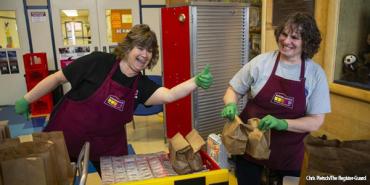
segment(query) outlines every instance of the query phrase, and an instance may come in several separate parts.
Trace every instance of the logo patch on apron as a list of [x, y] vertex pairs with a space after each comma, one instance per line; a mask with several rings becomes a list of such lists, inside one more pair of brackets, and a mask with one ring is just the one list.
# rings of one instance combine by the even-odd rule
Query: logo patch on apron
[[275, 93], [273, 97], [272, 98], [271, 102], [274, 104], [278, 105], [292, 109], [293, 109], [294, 99], [294, 97], [290, 97], [286, 95], [283, 93]]
[[108, 106], [120, 111], [124, 111], [123, 110], [125, 104], [125, 101], [120, 99], [117, 97], [113, 95], [109, 95], [105, 101], [104, 100], [104, 104], [108, 105]]

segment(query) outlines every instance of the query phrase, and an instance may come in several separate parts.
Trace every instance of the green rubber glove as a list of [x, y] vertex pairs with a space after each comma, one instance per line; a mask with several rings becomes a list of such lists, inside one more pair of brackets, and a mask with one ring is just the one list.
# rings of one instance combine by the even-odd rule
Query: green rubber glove
[[224, 118], [226, 118], [230, 120], [231, 121], [233, 121], [235, 117], [235, 116], [237, 113], [237, 107], [236, 103], [228, 103], [223, 109], [222, 113], [221, 111], [221, 116]]
[[16, 101], [15, 104], [15, 111], [17, 114], [24, 115], [28, 121], [29, 119], [29, 102], [27, 102], [23, 96], [22, 98]]
[[197, 86], [203, 88], [203, 89], [207, 89], [212, 85], [213, 81], [213, 77], [211, 73], [209, 71], [209, 65], [210, 67], [209, 63], [203, 70], [201, 73], [197, 74], [195, 78], [195, 82]]
[[282, 119], [278, 119], [270, 115], [268, 115], [261, 119], [261, 120], [258, 126], [259, 129], [262, 130], [275, 129], [281, 131], [287, 130], [288, 126], [288, 124], [286, 120]]

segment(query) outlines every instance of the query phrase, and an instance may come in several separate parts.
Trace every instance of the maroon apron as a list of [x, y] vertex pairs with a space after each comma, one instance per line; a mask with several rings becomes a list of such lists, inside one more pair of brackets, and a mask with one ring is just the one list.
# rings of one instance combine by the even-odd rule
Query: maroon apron
[[112, 77], [118, 67], [119, 62], [117, 61], [100, 87], [90, 96], [86, 100], [74, 101], [67, 97], [62, 101], [57, 111], [50, 120], [44, 131], [63, 131], [65, 138], [68, 151], [70, 156], [77, 158], [85, 141], [90, 141], [90, 159], [93, 161], [99, 161], [100, 156], [108, 156], [127, 155], [127, 146], [126, 131], [123, 124], [130, 122], [133, 118], [134, 100], [135, 93], [137, 90], [137, 85], [140, 74], [135, 80], [132, 89], [123, 86], [113, 80]]
[[[275, 73], [280, 59], [280, 52], [276, 58], [273, 70], [268, 80], [264, 86], [254, 99], [248, 101], [246, 106], [240, 116], [243, 121], [246, 122], [248, 118], [260, 118], [260, 119], [269, 114], [280, 119], [296, 119], [305, 116], [306, 109], [305, 88], [305, 80], [304, 76], [305, 68], [305, 63], [303, 57], [302, 59], [300, 75], [300, 81], [296, 81], [285, 79], [276, 75]], [[268, 160], [257, 160], [248, 155], [244, 156], [248, 160], [275, 170], [300, 170], [303, 159], [304, 150], [303, 140], [307, 133], [299, 133], [287, 131], [278, 131], [274, 129], [271, 129], [271, 142], [270, 146], [271, 152]]]

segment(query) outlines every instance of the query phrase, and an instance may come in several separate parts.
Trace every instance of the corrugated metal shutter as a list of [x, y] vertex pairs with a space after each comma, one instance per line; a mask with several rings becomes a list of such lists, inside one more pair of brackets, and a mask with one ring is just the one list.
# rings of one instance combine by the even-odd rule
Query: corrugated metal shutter
[[197, 129], [204, 139], [211, 133], [220, 133], [226, 120], [221, 118], [220, 114], [224, 106], [223, 97], [229, 81], [233, 76], [241, 67], [248, 57], [247, 52], [248, 44], [247, 9], [246, 7], [238, 6], [192, 6], [191, 11], [191, 43], [193, 76], [205, 68], [206, 64], [211, 64], [211, 69], [214, 79], [214, 84], [208, 90], [199, 89], [193, 93], [193, 127]]

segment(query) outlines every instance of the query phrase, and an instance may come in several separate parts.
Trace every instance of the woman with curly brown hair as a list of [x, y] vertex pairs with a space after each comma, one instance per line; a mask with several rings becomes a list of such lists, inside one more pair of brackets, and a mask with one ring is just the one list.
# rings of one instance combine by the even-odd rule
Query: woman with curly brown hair
[[287, 18], [284, 23], [275, 30], [275, 37], [279, 50], [262, 54], [254, 58], [240, 69], [230, 81], [224, 97], [225, 106], [222, 112], [223, 117], [233, 120], [237, 112], [237, 102], [244, 95], [248, 94], [248, 101], [240, 116], [245, 123], [249, 117], [262, 119], [257, 127], [261, 130], [271, 130], [270, 156], [268, 160], [258, 160], [246, 154], [236, 157], [236, 176], [240, 185], [261, 184], [261, 174], [264, 167], [269, 169], [270, 175], [274, 179], [272, 183], [281, 184], [283, 176], [299, 176], [304, 152], [303, 139], [309, 132], [317, 130], [323, 123], [325, 114], [331, 111], [328, 86], [325, 74], [321, 67], [311, 59], [318, 51], [321, 41], [321, 37], [314, 18], [307, 14], [301, 13], [295, 13]]
[[157, 62], [159, 53], [156, 35], [146, 24], [134, 26], [113, 54], [97, 52], [79, 58], [65, 68], [49, 76], [41, 81], [29, 92], [15, 103], [15, 109], [18, 114], [28, 114], [29, 110], [28, 105], [62, 84], [69, 82], [72, 88], [62, 99], [54, 109], [50, 117], [49, 122], [44, 131], [63, 131], [69, 154], [72, 160], [76, 160], [83, 145], [86, 141], [90, 142], [90, 159], [99, 171], [99, 160], [101, 156], [111, 156], [124, 155], [128, 154], [126, 133], [124, 125], [132, 120], [134, 111], [138, 104], [142, 103], [148, 106], [173, 102], [188, 95], [199, 86], [206, 89], [212, 84], [213, 78], [208, 69], [170, 89], [159, 86], [146, 76], [141, 74], [142, 70], [153, 67]]

